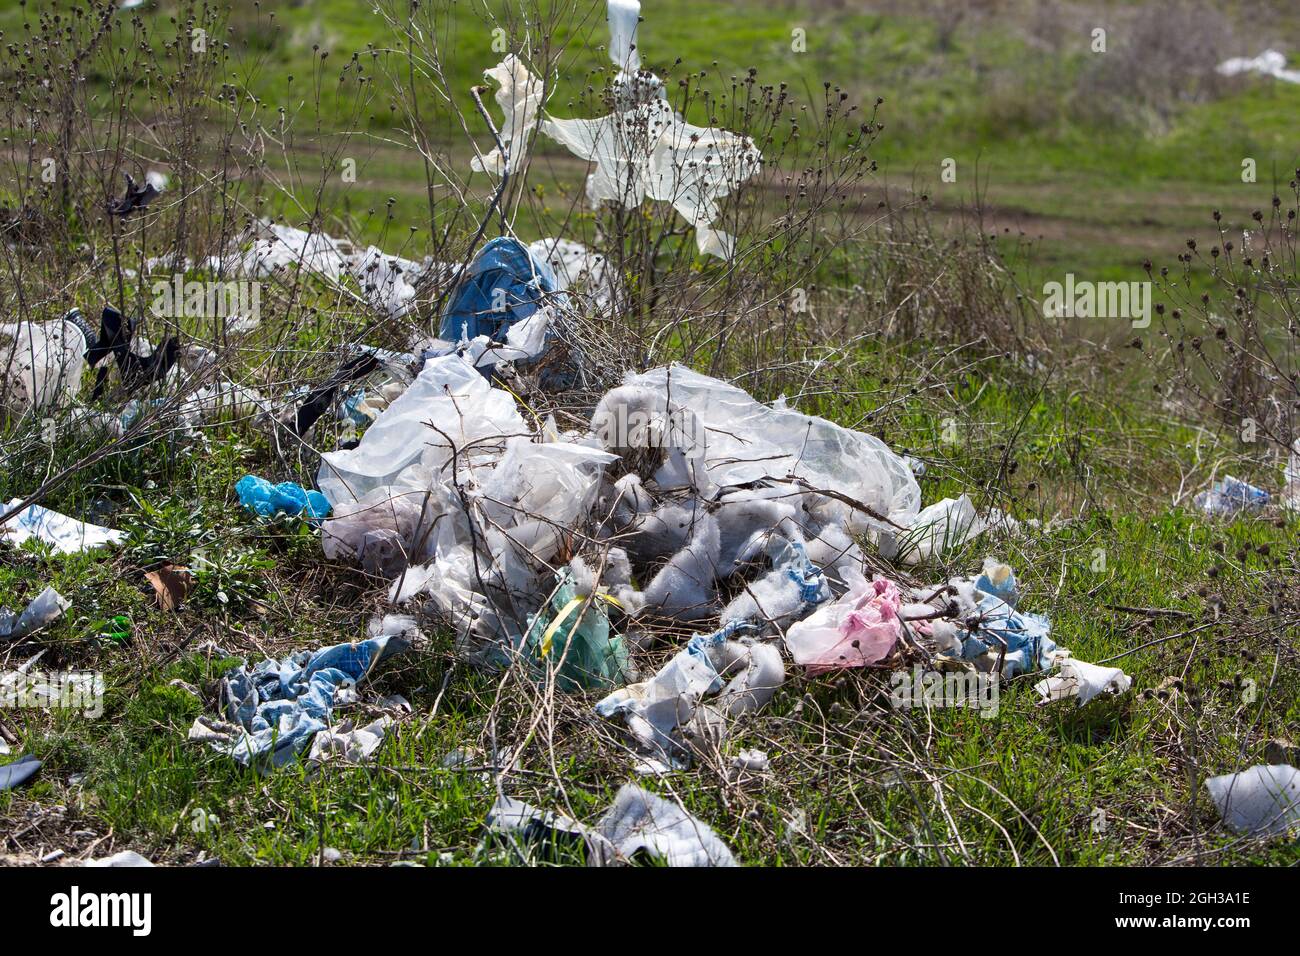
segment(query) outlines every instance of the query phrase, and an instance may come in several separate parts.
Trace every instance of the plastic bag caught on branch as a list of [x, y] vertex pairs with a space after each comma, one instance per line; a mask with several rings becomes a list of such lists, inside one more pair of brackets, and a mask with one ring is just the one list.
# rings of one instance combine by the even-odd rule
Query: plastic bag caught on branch
[[540, 78], [532, 74], [516, 55], [510, 53], [495, 67], [484, 71], [484, 77], [496, 83], [499, 88], [494, 97], [505, 115], [498, 134], [509, 155], [502, 157], [501, 150], [495, 147], [485, 155], [471, 159], [471, 168], [477, 172], [490, 172], [499, 176], [504, 172], [514, 173], [520, 168], [526, 155], [526, 143], [529, 132], [536, 125], [543, 98], [543, 84]]
[[515, 171], [522, 162], [528, 131], [533, 127], [596, 166], [587, 179], [586, 196], [593, 205], [608, 201], [634, 209], [646, 199], [670, 203], [695, 229], [699, 253], [729, 258], [734, 254], [734, 238], [711, 227], [720, 215], [719, 202], [759, 171], [762, 155], [749, 137], [714, 128], [693, 126], [673, 110], [658, 78], [641, 70], [635, 39], [640, 6], [635, 0], [611, 0], [608, 11], [611, 36], [610, 53], [619, 73], [615, 81], [617, 112], [593, 119], [559, 119], [542, 113], [542, 84], [513, 53], [484, 75], [500, 84], [495, 98], [503, 111], [502, 138], [510, 155], [507, 163], [496, 149], [470, 163], [475, 171]]

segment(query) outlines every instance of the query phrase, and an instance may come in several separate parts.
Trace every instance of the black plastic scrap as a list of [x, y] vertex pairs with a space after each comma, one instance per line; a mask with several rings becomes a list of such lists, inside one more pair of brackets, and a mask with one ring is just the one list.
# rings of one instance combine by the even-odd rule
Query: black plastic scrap
[[[175, 364], [179, 353], [179, 340], [174, 336], [166, 338], [147, 356], [141, 356], [132, 351], [131, 344], [136, 328], [136, 321], [125, 319], [114, 307], [106, 306], [102, 312], [99, 334], [87, 354], [88, 364], [94, 367], [110, 354], [115, 358], [124, 389], [128, 391], [136, 391], [164, 378]], [[102, 395], [109, 370], [106, 366], [99, 369], [91, 400], [96, 400]], [[80, 313], [73, 310], [79, 318]]]
[[373, 354], [366, 353], [351, 356], [322, 384], [310, 392], [296, 413], [293, 428], [295, 434], [301, 438], [333, 404], [338, 390], [343, 386], [364, 378], [380, 367], [380, 360]]
[[17, 760], [0, 767], [0, 792], [16, 788], [35, 775], [42, 765], [42, 761], [32, 755], [25, 755]]
[[108, 205], [108, 210], [110, 214], [122, 217], [129, 216], [132, 212], [145, 207], [161, 193], [152, 183], [147, 181], [142, 185], [137, 185], [130, 173], [125, 175], [127, 187], [125, 195], [120, 199], [111, 200]]

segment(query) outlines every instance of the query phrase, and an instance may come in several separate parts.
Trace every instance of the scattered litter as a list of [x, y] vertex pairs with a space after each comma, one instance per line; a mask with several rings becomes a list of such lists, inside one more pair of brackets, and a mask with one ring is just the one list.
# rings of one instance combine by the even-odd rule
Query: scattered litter
[[71, 605], [71, 602], [64, 598], [52, 587], [47, 586], [39, 595], [30, 602], [21, 614], [16, 616], [7, 608], [0, 607], [0, 640], [17, 640], [34, 634], [58, 620]]
[[25, 755], [5, 765], [0, 765], [0, 791], [11, 790], [23, 784], [33, 777], [42, 766], [42, 761], [31, 755]]
[[[611, 635], [607, 605], [621, 607], [617, 599], [602, 591], [580, 595], [575, 581], [575, 569], [566, 568], [561, 573], [547, 605], [533, 619], [524, 637], [524, 647], [535, 664], [543, 669], [554, 668], [556, 687], [562, 691], [610, 687], [622, 682], [628, 666], [627, 651], [621, 636]], [[577, 573], [585, 573], [585, 567], [578, 565]]]
[[[778, 648], [747, 637], [758, 629], [751, 623], [735, 622], [710, 635], [696, 635], [649, 680], [616, 690], [596, 704], [596, 712], [603, 717], [622, 716], [636, 740], [652, 759], [672, 767], [683, 767], [690, 754], [714, 752], [726, 736], [726, 720], [763, 707], [784, 682], [784, 668]], [[705, 704], [701, 699], [716, 692], [717, 696]]]
[[[76, 520], [66, 515], [32, 504], [4, 523], [0, 530], [0, 539], [17, 547], [32, 538], [50, 545], [57, 553], [71, 554], [109, 544], [119, 543], [125, 539], [125, 533]], [[20, 497], [9, 500], [4, 506], [5, 513], [15, 508], [24, 500]]]
[[[568, 305], [568, 296], [558, 291], [558, 282], [546, 260], [535, 257], [529, 248], [511, 237], [499, 237], [488, 242], [459, 277], [455, 293], [441, 320], [439, 343], [424, 352], [427, 357], [458, 351], [486, 376], [500, 363], [511, 362], [523, 370], [539, 363], [559, 331], [558, 318]], [[539, 365], [538, 382], [545, 390], [556, 391], [573, 386], [581, 362], [580, 349], [570, 347], [567, 361]]]
[[317, 231], [308, 231], [259, 219], [256, 238], [249, 249], [228, 262], [220, 260], [211, 264], [218, 271], [231, 271], [254, 277], [269, 276], [279, 269], [295, 266], [337, 282], [345, 272], [348, 259], [344, 243]]
[[976, 590], [993, 596], [1013, 607], [1018, 604], [1020, 596], [1014, 571], [1010, 566], [991, 557], [985, 557], [981, 572], [975, 582]]
[[165, 611], [176, 611], [183, 605], [194, 584], [194, 578], [188, 568], [176, 566], [170, 563], [165, 563], [156, 569], [145, 573], [146, 579], [154, 589], [156, 599], [160, 608]]
[[1124, 694], [1131, 686], [1131, 678], [1118, 668], [1100, 666], [1077, 660], [1071, 657], [1058, 657], [1059, 674], [1038, 682], [1034, 687], [1042, 698], [1042, 704], [1074, 696], [1080, 707], [1094, 697], [1103, 693]]
[[108, 206], [108, 210], [111, 214], [121, 217], [129, 216], [132, 212], [144, 208], [156, 198], [161, 192], [157, 179], [151, 176], [147, 177], [145, 184], [137, 185], [131, 174], [124, 174], [126, 181], [126, 192], [122, 198], [111, 200]]
[[[266, 660], [252, 669], [245, 662], [221, 680], [219, 699], [224, 719], [198, 718], [189, 733], [190, 739], [207, 743], [244, 765], [282, 767], [312, 745], [319, 733], [327, 730], [335, 706], [342, 702], [379, 661], [401, 650], [406, 644], [398, 637], [385, 636], [354, 644], [340, 644], [313, 652], [302, 651], [278, 661]], [[347, 739], [342, 745], [342, 753], [357, 753], [368, 743], [361, 737]], [[372, 735], [378, 729], [373, 724], [360, 731]], [[322, 752], [335, 750], [334, 744], [322, 744]]]
[[100, 628], [99, 636], [117, 643], [123, 643], [131, 638], [132, 626], [129, 616], [123, 615], [115, 615], [103, 623]]
[[1236, 832], [1252, 835], [1277, 835], [1300, 823], [1300, 771], [1289, 765], [1257, 765], [1241, 772], [1212, 777], [1206, 780], [1206, 786], [1225, 824]]
[[102, 868], [131, 867], [155, 867], [152, 862], [134, 851], [124, 850], [107, 857], [98, 859], [88, 859], [83, 863], [83, 867]]
[[[356, 448], [324, 453], [317, 479], [318, 487], [338, 512], [346, 502], [359, 502], [371, 491], [393, 485], [404, 470], [417, 463], [437, 471], [450, 462], [452, 446], [468, 459], [467, 465], [490, 454], [489, 439], [524, 434], [528, 431], [509, 393], [491, 387], [475, 369], [455, 354], [429, 359], [410, 387], [367, 429]], [[461, 412], [473, 408], [473, 415]]]
[[518, 172], [526, 155], [525, 147], [528, 135], [536, 124], [537, 116], [542, 104], [543, 88], [541, 80], [533, 76], [516, 55], [511, 54], [495, 67], [484, 71], [484, 77], [496, 83], [499, 88], [494, 98], [502, 109], [504, 117], [499, 132], [507, 154], [503, 156], [500, 149], [494, 147], [489, 153], [471, 158], [471, 169], [478, 172], [490, 172], [496, 175]]
[[1220, 516], [1233, 516], [1243, 512], [1250, 513], [1258, 513], [1266, 507], [1270, 499], [1269, 492], [1227, 475], [1224, 479], [1215, 482], [1211, 489], [1198, 493], [1194, 499], [1194, 504], [1206, 514]]
[[545, 238], [531, 243], [528, 248], [533, 259], [549, 265], [555, 277], [556, 291], [568, 293], [570, 305], [576, 300], [580, 303], [579, 310], [592, 317], [613, 318], [619, 303], [624, 302], [625, 292], [617, 272], [603, 255], [593, 252], [581, 243], [561, 238]]
[[1283, 53], [1270, 49], [1253, 58], [1237, 57], [1223, 61], [1215, 68], [1221, 75], [1230, 76], [1251, 72], [1266, 76], [1271, 76], [1284, 82], [1300, 84], [1300, 70], [1286, 69], [1287, 59]]
[[1284, 471], [1284, 483], [1281, 495], [1281, 502], [1284, 508], [1291, 511], [1300, 511], [1300, 438], [1296, 438], [1293, 444], [1291, 453]]
[[107, 355], [107, 350], [98, 348], [101, 338], [79, 312], [74, 307], [61, 320], [0, 324], [0, 350], [5, 356], [5, 366], [0, 375], [0, 420], [18, 421], [30, 413], [59, 405], [78, 393], [85, 368], [95, 365]]
[[[617, 423], [637, 422], [635, 413], [664, 422], [667, 435], [681, 435], [681, 465], [674, 459], [653, 476], [665, 488], [692, 478], [702, 493], [714, 487], [743, 486], [760, 480], [797, 478], [813, 491], [829, 491], [853, 500], [854, 505], [837, 498], [820, 504], [853, 532], [889, 526], [861, 509], [863, 505], [889, 520], [910, 528], [920, 509], [920, 488], [905, 462], [877, 438], [783, 406], [762, 404], [737, 387], [676, 364], [630, 377], [621, 388], [605, 396], [592, 421], [595, 435], [618, 435]], [[673, 475], [673, 467], [684, 468], [689, 474]]]
[[521, 842], [538, 849], [560, 846], [585, 849], [588, 865], [603, 866], [634, 861], [641, 853], [675, 867], [714, 866], [737, 866], [736, 861], [728, 848], [710, 828], [677, 805], [632, 784], [625, 784], [618, 792], [614, 801], [594, 827], [587, 827], [560, 815], [547, 813], [510, 798], [500, 797], [488, 817], [488, 825], [493, 831], [512, 834]]
[[948, 667], [996, 674], [1009, 679], [1021, 674], [1057, 670], [1035, 685], [1044, 703], [1073, 696], [1081, 706], [1103, 692], [1121, 694], [1131, 688], [1131, 679], [1118, 668], [1107, 668], [1078, 660], [1051, 638], [1051, 622], [1047, 617], [1018, 609], [1021, 597], [1015, 574], [1008, 565], [987, 557], [978, 576], [951, 578], [945, 585], [912, 587], [912, 602], [901, 605], [900, 614], [904, 626], [936, 649], [936, 662]]
[[770, 761], [767, 754], [760, 750], [754, 749], [742, 749], [732, 760], [732, 767], [739, 770], [757, 773], [768, 771], [770, 765]]
[[236, 483], [236, 492], [244, 508], [260, 517], [294, 517], [303, 516], [312, 521], [323, 521], [331, 509], [330, 502], [318, 491], [305, 489], [296, 483], [284, 482], [274, 485], [262, 478], [252, 475], [246, 475]]
[[181, 690], [197, 699], [201, 699], [201, 695], [198, 688], [192, 684], [179, 678], [174, 678], [168, 682], [168, 686], [175, 687]]
[[415, 282], [428, 271], [426, 265], [387, 254], [378, 248], [371, 246], [348, 264], [348, 271], [360, 284], [365, 298], [373, 307], [390, 318], [399, 318], [407, 314], [414, 306], [417, 293]]
[[393, 718], [385, 715], [366, 725], [358, 727], [352, 720], [344, 720], [339, 726], [321, 731], [314, 738], [307, 762], [317, 764], [336, 759], [347, 763], [360, 764], [370, 759], [381, 745], [389, 729], [394, 723]]
[[631, 860], [640, 852], [661, 859], [669, 866], [680, 867], [712, 866], [729, 867], [737, 865], [732, 853], [712, 829], [675, 804], [632, 784], [625, 784], [619, 791], [613, 804], [600, 820], [596, 829], [614, 846], [620, 858]]
[[620, 72], [615, 79], [616, 112], [596, 119], [560, 119], [546, 115], [542, 108], [543, 83], [512, 53], [484, 75], [500, 85], [495, 97], [503, 112], [502, 135], [507, 144], [508, 159], [495, 150], [470, 162], [475, 170], [497, 173], [517, 169], [523, 160], [528, 136], [533, 126], [577, 156], [596, 165], [586, 182], [586, 196], [593, 205], [608, 201], [637, 209], [646, 198], [670, 203], [695, 230], [699, 253], [730, 259], [734, 253], [734, 238], [712, 227], [720, 215], [720, 202], [759, 170], [763, 158], [751, 138], [719, 129], [691, 125], [672, 109], [659, 78], [640, 69], [635, 40], [640, 4], [634, 0], [614, 0], [609, 4], [610, 54]]
[[1020, 531], [1020, 523], [992, 507], [983, 517], [978, 513], [968, 496], [962, 495], [957, 498], [946, 498], [927, 507], [918, 514], [908, 527], [901, 531], [886, 529], [879, 536], [878, 545], [882, 556], [911, 565], [934, 559], [954, 550], [963, 544], [994, 528], [1013, 533]]
[[44, 649], [11, 670], [0, 671], [0, 707], [12, 707], [20, 701], [29, 706], [45, 709], [60, 707], [80, 710], [88, 716], [99, 716], [102, 712], [102, 703], [105, 687], [103, 675], [92, 671], [77, 671], [51, 675], [40, 672], [32, 673], [33, 666], [47, 653]]

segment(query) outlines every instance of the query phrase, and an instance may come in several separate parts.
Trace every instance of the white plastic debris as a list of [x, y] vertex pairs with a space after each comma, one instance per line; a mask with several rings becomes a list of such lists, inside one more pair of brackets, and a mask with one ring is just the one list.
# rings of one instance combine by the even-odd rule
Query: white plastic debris
[[494, 98], [503, 111], [504, 118], [499, 130], [500, 138], [508, 153], [508, 159], [495, 147], [484, 156], [471, 158], [471, 168], [478, 172], [489, 172], [500, 175], [504, 170], [514, 174], [521, 166], [526, 154], [527, 136], [537, 122], [537, 117], [542, 105], [543, 84], [540, 78], [532, 74], [517, 56], [510, 54], [495, 67], [484, 71], [484, 77], [495, 82], [499, 87]]
[[153, 863], [146, 858], [134, 851], [124, 850], [105, 858], [89, 859], [84, 862], [83, 866], [93, 868], [126, 867], [154, 867]]
[[576, 299], [580, 304], [578, 310], [594, 316], [612, 317], [617, 304], [623, 301], [623, 287], [616, 270], [610, 266], [606, 257], [590, 250], [581, 243], [561, 238], [545, 238], [531, 243], [528, 248], [531, 256], [550, 265], [556, 279], [556, 292], [567, 292], [571, 303]]
[[370, 246], [348, 266], [348, 270], [358, 281], [366, 298], [374, 307], [391, 318], [397, 318], [406, 314], [414, 304], [416, 289], [413, 281], [424, 272], [423, 264], [387, 254], [377, 247]]
[[350, 720], [345, 720], [339, 725], [317, 733], [314, 739], [307, 759], [310, 764], [318, 764], [333, 760], [354, 764], [363, 763], [370, 759], [379, 748], [394, 722], [393, 718], [385, 715], [366, 725], [358, 727]]
[[[30, 505], [0, 527], [0, 540], [18, 546], [33, 538], [45, 542], [58, 553], [71, 554], [108, 544], [118, 544], [126, 538], [125, 533], [81, 521], [37, 505]], [[5, 504], [4, 511], [15, 508], [24, 499], [15, 497]]]
[[728, 867], [737, 865], [732, 853], [711, 828], [677, 805], [632, 784], [625, 784], [619, 791], [614, 802], [598, 824], [598, 831], [615, 847], [621, 858], [630, 859], [636, 854], [644, 851], [674, 867], [718, 866]]
[[269, 275], [278, 268], [294, 266], [336, 281], [343, 275], [349, 259], [343, 242], [318, 231], [308, 231], [262, 219], [259, 223], [260, 232], [251, 247], [238, 262], [238, 269], [247, 275], [258, 276]]
[[527, 521], [542, 520], [565, 529], [574, 525], [589, 509], [596, 493], [598, 481], [606, 466], [617, 460], [617, 456], [598, 448], [566, 442], [536, 443], [521, 437], [507, 439], [505, 452], [482, 485], [483, 508], [490, 521], [502, 526], [511, 526]]
[[0, 608], [0, 639], [19, 639], [37, 632], [60, 618], [72, 604], [52, 587], [47, 586], [37, 597], [30, 602], [21, 614], [16, 616], [6, 608]]
[[988, 524], [978, 515], [968, 495], [961, 495], [958, 499], [946, 498], [921, 510], [907, 533], [888, 532], [880, 538], [880, 551], [888, 558], [900, 560], [908, 564], [920, 563], [949, 551], [985, 531]]
[[755, 773], [764, 772], [769, 769], [770, 761], [766, 753], [757, 749], [743, 749], [732, 759], [732, 766], [736, 769]]
[[[920, 489], [908, 465], [879, 439], [794, 410], [762, 404], [737, 387], [677, 364], [630, 377], [625, 384], [665, 396], [671, 406], [689, 409], [699, 427], [686, 419], [677, 428], [691, 446], [684, 449], [687, 458], [701, 457], [707, 478], [717, 486], [744, 485], [766, 478], [785, 479], [793, 475], [806, 482], [811, 490], [835, 492], [909, 527], [920, 509]], [[851, 532], [880, 526], [854, 505], [836, 500], [826, 505]]]
[[1119, 668], [1096, 665], [1069, 657], [1065, 657], [1059, 661], [1059, 673], [1036, 683], [1035, 688], [1044, 703], [1074, 697], [1081, 707], [1095, 697], [1104, 693], [1120, 694], [1128, 691], [1132, 683], [1131, 678]]
[[17, 420], [30, 413], [56, 405], [77, 393], [86, 364], [87, 341], [84, 332], [72, 322], [61, 320], [0, 324], [0, 412], [0, 420]]
[[1206, 779], [1206, 786], [1225, 824], [1234, 831], [1252, 835], [1277, 835], [1300, 823], [1300, 771], [1289, 765], [1256, 765], [1244, 771]]
[[1253, 72], [1261, 75], [1273, 77], [1284, 82], [1300, 84], [1300, 70], [1286, 69], [1287, 59], [1283, 53], [1269, 48], [1254, 58], [1239, 57], [1231, 58], [1220, 63], [1215, 69], [1222, 75], [1232, 76]]
[[653, 97], [626, 110], [595, 119], [541, 119], [540, 130], [579, 157], [596, 164], [586, 183], [586, 196], [593, 205], [607, 200], [634, 209], [647, 198], [670, 203], [696, 230], [697, 247], [701, 253], [729, 259], [734, 253], [734, 238], [712, 227], [721, 214], [719, 202], [759, 171], [762, 156], [750, 138], [720, 129], [696, 126], [683, 120], [663, 98]]
[[450, 445], [467, 454], [467, 462], [499, 453], [501, 442], [506, 436], [527, 434], [527, 429], [509, 393], [490, 386], [480, 373], [456, 354], [429, 359], [411, 386], [369, 427], [355, 449], [324, 453], [318, 475], [318, 488], [337, 509], [340, 503], [358, 500], [373, 489], [393, 484], [405, 469], [418, 463], [437, 471], [453, 457]]
[[610, 33], [609, 54], [615, 66], [625, 73], [632, 74], [641, 69], [640, 55], [636, 48], [636, 37], [640, 11], [640, 0], [608, 0], [607, 17]]
[[1286, 510], [1300, 511], [1300, 438], [1296, 438], [1293, 444], [1291, 453], [1284, 471], [1283, 482], [1283, 487], [1280, 497], [1281, 504]]
[[562, 815], [544, 812], [519, 801], [504, 797], [498, 798], [487, 823], [494, 830], [513, 834], [519, 842], [585, 845], [589, 866], [606, 866], [630, 862], [642, 854], [662, 861], [671, 867], [737, 866], [732, 853], [712, 829], [679, 806], [632, 784], [625, 784], [618, 792], [614, 801], [594, 827], [587, 827]]
[[637, 0], [609, 0], [610, 54], [619, 73], [615, 80], [617, 111], [597, 119], [557, 119], [541, 112], [542, 84], [513, 53], [484, 75], [501, 85], [495, 97], [504, 114], [501, 134], [510, 154], [508, 165], [496, 149], [470, 162], [475, 171], [515, 169], [522, 163], [528, 132], [534, 126], [581, 158], [596, 164], [587, 180], [586, 193], [591, 204], [609, 201], [634, 209], [647, 198], [670, 203], [695, 229], [699, 252], [729, 259], [734, 252], [734, 238], [712, 227], [720, 215], [719, 202], [759, 170], [762, 156], [750, 137], [689, 124], [670, 107], [659, 79], [641, 71], [635, 38], [640, 6]]
[[[778, 648], [751, 639], [733, 640], [733, 636], [755, 627], [730, 626], [712, 635], [696, 635], [650, 679], [618, 689], [597, 703], [595, 710], [603, 717], [622, 716], [641, 747], [650, 757], [670, 765], [685, 761], [689, 751], [712, 751], [726, 736], [725, 720], [763, 707], [784, 682], [784, 668]], [[716, 692], [717, 696], [705, 705], [703, 698]]]

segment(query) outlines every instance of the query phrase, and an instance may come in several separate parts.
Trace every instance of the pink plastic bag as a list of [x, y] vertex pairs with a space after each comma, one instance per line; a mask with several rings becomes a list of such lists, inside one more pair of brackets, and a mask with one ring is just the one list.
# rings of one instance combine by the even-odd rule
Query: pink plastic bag
[[811, 676], [838, 668], [866, 666], [880, 662], [888, 655], [901, 635], [899, 612], [901, 598], [897, 586], [891, 581], [878, 577], [869, 583], [860, 573], [852, 572], [848, 592], [834, 603], [822, 607], [805, 619], [792, 625], [786, 632], [785, 642], [795, 662], [804, 665]]

